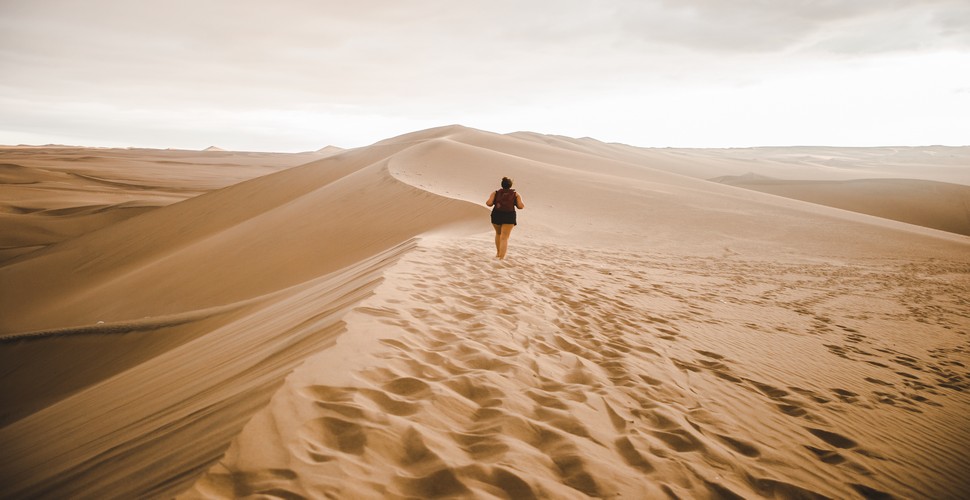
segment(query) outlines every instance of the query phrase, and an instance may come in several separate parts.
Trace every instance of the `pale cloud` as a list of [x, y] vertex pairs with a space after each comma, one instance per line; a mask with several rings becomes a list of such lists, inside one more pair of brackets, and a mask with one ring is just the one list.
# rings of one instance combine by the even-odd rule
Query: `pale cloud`
[[[830, 48], [840, 53], [851, 47], [852, 52], [879, 53], [898, 50], [969, 47], [967, 18], [970, 13], [970, 4], [960, 0], [848, 0], [792, 1], [738, 0], [727, 2], [716, 0], [655, 1], [625, 3], [621, 11], [626, 32], [647, 43], [664, 44], [715, 52], [772, 52]], [[857, 42], [841, 44], [841, 40]]]
[[[186, 1], [147, 2], [116, 0], [0, 0], [0, 142], [18, 132], [101, 143], [127, 141], [134, 145], [193, 147], [223, 141], [222, 147], [309, 149], [325, 144], [360, 145], [415, 128], [456, 122], [501, 131], [525, 129], [554, 133], [570, 131], [607, 140], [665, 138], [669, 144], [712, 144], [727, 135], [747, 145], [776, 136], [779, 128], [792, 130], [790, 141], [811, 143], [831, 136], [820, 122], [767, 127], [762, 121], [722, 115], [735, 105], [780, 119], [767, 95], [811, 93], [817, 105], [844, 100], [847, 91], [866, 94], [865, 85], [841, 86], [825, 78], [855, 78], [881, 87], [880, 108], [921, 89], [940, 93], [940, 83], [871, 82], [865, 68], [912, 68], [912, 59], [948, 57], [955, 64], [965, 63], [970, 45], [970, 5], [963, 1], [935, 0], [774, 1], [744, 0], [624, 1], [590, 0], [457, 2], [441, 0], [339, 2], [304, 0]], [[711, 123], [731, 127], [730, 134], [678, 125], [654, 135], [647, 118], [663, 108], [670, 123]], [[966, 71], [933, 62], [930, 75], [961, 88], [967, 87]], [[959, 98], [948, 104], [954, 117], [970, 112]], [[945, 122], [964, 126], [968, 122], [946, 118]]]

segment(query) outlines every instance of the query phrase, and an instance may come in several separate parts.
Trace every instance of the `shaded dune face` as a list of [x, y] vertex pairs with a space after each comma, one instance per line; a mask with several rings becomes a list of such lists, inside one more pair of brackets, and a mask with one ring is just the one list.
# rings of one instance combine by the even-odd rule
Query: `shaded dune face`
[[[968, 408], [967, 307], [970, 245], [966, 237], [704, 180], [738, 173], [761, 153], [774, 171], [801, 166], [810, 180], [826, 169], [778, 153], [647, 150], [595, 141], [522, 133], [501, 135], [453, 126], [412, 133], [353, 150], [334, 150], [296, 162], [213, 150], [207, 160], [180, 158], [186, 164], [140, 163], [135, 150], [122, 160], [82, 159], [45, 164], [20, 157], [0, 167], [0, 181], [17, 189], [72, 186], [64, 204], [33, 198], [37, 213], [15, 213], [6, 202], [0, 223], [39, 245], [0, 262], [0, 450], [0, 496], [95, 497], [173, 496], [223, 498], [246, 496], [369, 498], [451, 497], [568, 498], [603, 497], [948, 497], [967, 491]], [[503, 176], [513, 177], [525, 202], [506, 263], [495, 263], [485, 200]], [[122, 213], [123, 197], [139, 191], [134, 215], [94, 220], [43, 243], [36, 235], [58, 230], [52, 222]], [[855, 155], [871, 170], [878, 163], [870, 152], [841, 151], [842, 159]]]
[[[160, 208], [21, 257], [0, 269], [3, 339], [0, 355], [11, 376], [4, 379], [1, 439], [11, 458], [1, 466], [6, 491], [27, 495], [114, 495], [123, 477], [140, 476], [126, 488], [146, 494], [213, 460], [253, 412], [265, 403], [283, 377], [310, 353], [327, 347], [341, 331], [340, 318], [349, 306], [370, 294], [384, 269], [413, 244], [412, 238], [426, 232], [467, 234], [469, 221], [487, 218], [486, 209], [432, 194], [400, 182], [387, 174], [386, 158], [400, 148], [374, 147], [267, 175]], [[171, 461], [173, 467], [144, 472], [159, 459]], [[89, 483], [77, 480], [81, 474], [102, 478]], [[118, 460], [130, 461], [131, 468], [109, 465]]]
[[388, 148], [379, 148], [338, 160], [324, 160], [259, 178], [175, 204], [79, 238], [0, 269], [6, 283], [3, 302], [20, 313], [3, 317], [2, 331], [38, 330], [104, 321], [129, 320], [227, 304], [288, 287], [355, 262], [360, 251], [373, 253], [387, 248], [421, 232], [479, 214], [481, 210], [456, 201], [454, 209], [448, 207], [449, 201], [393, 180], [382, 163]]

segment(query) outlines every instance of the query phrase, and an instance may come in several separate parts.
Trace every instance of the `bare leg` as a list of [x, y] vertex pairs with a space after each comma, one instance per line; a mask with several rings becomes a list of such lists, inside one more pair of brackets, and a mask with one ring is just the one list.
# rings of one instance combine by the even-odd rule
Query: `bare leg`
[[496, 233], [495, 237], [496, 255], [497, 258], [501, 258], [501, 243], [502, 225], [492, 224], [494, 229]]
[[500, 234], [497, 235], [498, 257], [500, 259], [504, 259], [506, 255], [508, 244], [509, 237], [511, 232], [514, 227], [514, 224], [501, 224]]

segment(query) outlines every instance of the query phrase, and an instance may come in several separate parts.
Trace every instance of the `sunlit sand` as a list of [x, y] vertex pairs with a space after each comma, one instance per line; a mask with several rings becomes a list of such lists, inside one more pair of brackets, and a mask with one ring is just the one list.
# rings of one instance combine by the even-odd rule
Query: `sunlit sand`
[[[530, 133], [500, 134], [453, 126], [416, 132], [360, 148], [291, 154], [13, 147], [0, 151], [0, 493], [0, 497], [97, 498], [169, 497], [394, 498], [472, 497], [481, 498], [814, 498], [953, 498], [970, 492], [970, 215], [970, 148], [766, 148], [731, 150], [650, 149]], [[494, 260], [493, 234], [484, 202], [505, 175], [526, 198], [504, 262]]]

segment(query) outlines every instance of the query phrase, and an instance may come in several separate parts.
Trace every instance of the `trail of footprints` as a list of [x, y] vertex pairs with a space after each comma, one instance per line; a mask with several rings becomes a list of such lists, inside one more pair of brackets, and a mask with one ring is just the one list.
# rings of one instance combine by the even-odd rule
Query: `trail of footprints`
[[[867, 381], [876, 386], [903, 388], [894, 393], [874, 388], [869, 399], [877, 403], [890, 404], [915, 413], [921, 413], [920, 405], [940, 406], [932, 397], [944, 395], [948, 391], [966, 392], [970, 387], [970, 371], [964, 361], [970, 349], [970, 339], [965, 339], [961, 346], [933, 349], [926, 353], [927, 359], [883, 345], [889, 342], [885, 339], [872, 339], [855, 328], [841, 324], [841, 321], [865, 323], [880, 314], [854, 310], [841, 310], [830, 304], [849, 292], [865, 297], [880, 297], [897, 305], [897, 310], [906, 309], [906, 314], [881, 314], [902, 323], [911, 322], [933, 325], [945, 330], [957, 330], [962, 336], [970, 336], [970, 300], [964, 298], [970, 294], [958, 283], [930, 279], [935, 275], [957, 274], [968, 275], [970, 270], [961, 264], [932, 263], [921, 265], [909, 263], [895, 267], [872, 269], [828, 265], [796, 266], [762, 263], [756, 265], [737, 263], [732, 265], [736, 273], [731, 283], [720, 288], [720, 293], [736, 296], [737, 303], [755, 305], [777, 299], [790, 310], [811, 318], [809, 334], [842, 337], [842, 342], [825, 343], [825, 347], [833, 354], [847, 360], [860, 361], [887, 371], [884, 378], [866, 377]], [[782, 291], [801, 287], [818, 290], [807, 298], [801, 297], [785, 302]], [[725, 273], [711, 270], [709, 266], [693, 265], [687, 271], [704, 275]], [[750, 292], [758, 285], [769, 288], [759, 296]], [[762, 331], [763, 326], [750, 323], [745, 326]], [[793, 333], [789, 327], [778, 326], [777, 331]], [[771, 283], [771, 276], [785, 276], [777, 283]], [[836, 313], [843, 314], [839, 323], [830, 316]], [[725, 378], [731, 377], [719, 369], [715, 374]], [[950, 308], [940, 304], [941, 300], [952, 302]], [[891, 364], [881, 362], [888, 357]]]
[[[708, 373], [763, 398], [787, 418], [799, 419], [807, 439], [802, 448], [822, 464], [869, 473], [846, 456], [846, 452], [879, 459], [850, 438], [827, 429], [826, 419], [810, 410], [848, 405], [891, 404], [910, 411], [934, 404], [933, 396], [944, 390], [961, 391], [967, 389], [967, 368], [944, 350], [933, 353], [933, 362], [872, 346], [860, 331], [813, 312], [834, 296], [827, 292], [788, 306], [801, 314], [814, 315], [813, 334], [842, 335], [842, 342], [828, 344], [833, 355], [866, 361], [868, 348], [892, 355], [893, 366], [879, 366], [900, 376], [901, 382], [871, 381], [875, 388], [870, 396], [835, 387], [826, 392], [795, 387], [779, 388], [736, 373], [729, 358], [714, 351], [677, 348], [684, 322], [718, 324], [709, 311], [715, 301], [731, 296], [741, 303], [753, 294], [739, 292], [755, 285], [763, 288], [759, 300], [777, 300], [786, 293], [783, 280], [771, 286], [749, 281], [746, 268], [707, 290], [649, 277], [638, 256], [600, 255], [587, 259], [564, 250], [517, 245], [511, 264], [494, 262], [473, 241], [422, 246], [413, 256], [397, 298], [386, 297], [381, 305], [358, 308], [400, 334], [383, 339], [382, 365], [365, 369], [359, 386], [306, 388], [304, 396], [315, 403], [320, 416], [304, 424], [302, 449], [295, 452], [303, 461], [335, 467], [379, 496], [432, 497], [477, 494], [513, 498], [638, 496], [737, 496], [736, 486], [707, 477], [676, 456], [699, 452], [726, 469], [737, 468], [736, 461], [761, 459], [763, 446], [707, 424], [700, 404], [669, 372]], [[747, 474], [746, 486], [759, 494], [815, 497], [818, 493], [774, 479]], [[653, 264], [657, 273], [720, 276], [710, 261]], [[848, 485], [865, 498], [889, 497], [884, 492], [858, 482]], [[806, 269], [760, 270], [757, 275], [802, 272]], [[597, 269], [595, 283], [574, 268]], [[664, 314], [651, 313], [651, 303], [665, 303]], [[806, 282], [836, 278], [823, 274], [806, 277]]]

